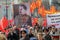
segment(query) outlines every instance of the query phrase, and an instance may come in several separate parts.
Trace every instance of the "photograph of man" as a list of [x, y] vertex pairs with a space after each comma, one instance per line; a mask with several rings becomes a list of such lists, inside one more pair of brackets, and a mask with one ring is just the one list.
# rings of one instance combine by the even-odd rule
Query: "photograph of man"
[[15, 20], [14, 23], [16, 26], [20, 25], [22, 27], [26, 27], [28, 25], [32, 25], [31, 22], [31, 16], [29, 12], [26, 11], [30, 8], [27, 8], [30, 6], [28, 4], [28, 7], [24, 4], [20, 4], [18, 9], [19, 9], [18, 13], [19, 11], [19, 14], [15, 16]]

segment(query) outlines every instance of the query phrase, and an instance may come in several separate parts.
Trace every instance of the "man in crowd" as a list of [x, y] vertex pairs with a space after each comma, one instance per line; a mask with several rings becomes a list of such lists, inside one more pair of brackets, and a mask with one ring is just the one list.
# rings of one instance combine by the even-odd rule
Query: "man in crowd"
[[8, 40], [19, 40], [19, 32], [18, 27], [17, 29], [15, 25], [13, 28], [10, 28], [9, 33], [7, 37]]
[[21, 36], [23, 36], [19, 39], [22, 40], [30, 40], [29, 36], [28, 36], [26, 31], [24, 30], [21, 31]]
[[48, 29], [44, 29], [44, 31], [45, 35], [44, 40], [52, 40], [51, 36], [49, 34], [49, 30]]

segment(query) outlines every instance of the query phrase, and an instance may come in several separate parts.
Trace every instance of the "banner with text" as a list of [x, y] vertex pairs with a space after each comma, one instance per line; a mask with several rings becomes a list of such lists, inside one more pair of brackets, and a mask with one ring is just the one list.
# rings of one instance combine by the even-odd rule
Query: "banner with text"
[[47, 16], [47, 26], [55, 25], [56, 28], [60, 28], [60, 13], [55, 13], [57, 14], [47, 14], [46, 18]]

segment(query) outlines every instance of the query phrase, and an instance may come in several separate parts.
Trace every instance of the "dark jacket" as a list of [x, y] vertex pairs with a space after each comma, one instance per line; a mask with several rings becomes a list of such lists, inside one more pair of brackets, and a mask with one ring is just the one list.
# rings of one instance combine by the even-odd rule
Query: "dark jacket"
[[32, 34], [28, 34], [29, 35], [29, 39], [30, 38], [35, 36]]
[[19, 40], [19, 30], [17, 29], [15, 29], [14, 33], [13, 31], [13, 36], [14, 40]]
[[12, 35], [10, 32], [7, 37], [7, 40], [14, 40], [13, 36], [13, 32]]
[[44, 39], [45, 40], [52, 40], [51, 36], [48, 34], [47, 34]]
[[11, 35], [11, 33], [8, 34], [7, 39], [10, 40], [19, 40], [19, 30], [17, 29], [15, 29], [14, 33], [13, 31]]
[[26, 37], [24, 39], [22, 38], [19, 40], [30, 40], [29, 36], [27, 34]]

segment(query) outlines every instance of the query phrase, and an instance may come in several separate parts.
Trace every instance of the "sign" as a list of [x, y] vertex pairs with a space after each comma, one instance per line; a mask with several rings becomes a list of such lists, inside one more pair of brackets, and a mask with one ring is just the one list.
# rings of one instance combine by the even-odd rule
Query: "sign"
[[18, 4], [14, 4], [13, 6], [14, 14], [14, 25], [18, 26], [19, 25], [22, 27], [26, 27], [28, 25], [32, 25], [31, 20], [31, 16], [29, 3], [22, 3]]
[[56, 28], [60, 28], [60, 13], [55, 13], [57, 14], [47, 14], [46, 18], [47, 16], [47, 26], [55, 25]]

